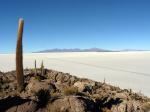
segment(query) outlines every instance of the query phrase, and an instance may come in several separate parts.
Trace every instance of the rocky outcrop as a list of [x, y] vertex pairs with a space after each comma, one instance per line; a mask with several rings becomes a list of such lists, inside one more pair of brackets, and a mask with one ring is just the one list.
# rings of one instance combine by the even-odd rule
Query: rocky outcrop
[[50, 84], [44, 81], [39, 81], [37, 80], [33, 77], [32, 77], [29, 82], [29, 83], [26, 87], [26, 91], [30, 93], [36, 93], [40, 90], [43, 89], [45, 90], [49, 90], [50, 86]]
[[145, 102], [147, 103], [143, 103], [141, 107], [141, 110], [145, 112], [149, 112], [150, 110], [150, 102]]
[[35, 102], [31, 101], [24, 103], [20, 105], [15, 106], [7, 110], [6, 112], [35, 112], [37, 107], [37, 104]]
[[3, 99], [0, 100], [0, 112], [35, 112], [37, 107], [37, 103], [29, 99], [22, 99], [22, 98], [18, 96], [10, 97], [10, 96]]
[[50, 78], [52, 82], [65, 83], [68, 85], [72, 85], [79, 79], [77, 77], [73, 76], [69, 75], [71, 74], [56, 71], [52, 70], [48, 70], [50, 71], [47, 71], [47, 76], [49, 80]]
[[75, 82], [73, 86], [78, 88], [78, 91], [81, 92], [90, 92], [88, 93], [92, 92], [92, 88], [95, 86], [95, 82], [93, 81], [81, 81], [83, 82], [78, 81], [76, 82]]
[[85, 112], [89, 111], [87, 112], [92, 112], [92, 111], [94, 108], [94, 103], [92, 101], [88, 101], [88, 99], [83, 99], [82, 97], [78, 96], [66, 96], [64, 97], [63, 97], [54, 101], [53, 103], [49, 103], [45, 108], [41, 109], [40, 110], [40, 111], [45, 112]]
[[43, 76], [40, 75], [40, 70], [37, 69], [37, 76], [34, 75], [34, 70], [28, 69], [24, 70], [25, 78], [25, 90], [20, 93], [17, 92], [17, 85], [16, 80], [15, 71], [4, 73], [0, 72], [0, 112], [56, 112], [146, 112], [150, 111], [150, 99], [143, 95], [136, 93], [132, 92], [132, 90], [122, 89], [109, 85], [104, 82], [102, 83], [87, 79], [79, 78], [72, 76], [67, 73], [64, 73], [52, 70], [45, 70], [45, 75]]

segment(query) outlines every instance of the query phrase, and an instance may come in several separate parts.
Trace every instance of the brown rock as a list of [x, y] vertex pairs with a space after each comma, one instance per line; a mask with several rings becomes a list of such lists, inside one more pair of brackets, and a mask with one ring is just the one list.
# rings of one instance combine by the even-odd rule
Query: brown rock
[[35, 93], [42, 89], [47, 90], [49, 90], [49, 86], [50, 87], [48, 83], [43, 81], [39, 81], [34, 78], [31, 78], [31, 79], [29, 83], [26, 88], [26, 90], [30, 93]]
[[146, 102], [148, 103], [144, 103], [141, 107], [144, 112], [150, 112], [150, 102]]
[[95, 85], [93, 83], [83, 82], [78, 81], [76, 82], [75, 82], [73, 86], [78, 88], [78, 91], [81, 92], [87, 91], [90, 92], [92, 91], [92, 87]]
[[136, 101], [129, 101], [127, 102], [125, 101], [123, 102], [118, 105], [112, 107], [111, 111], [114, 112], [142, 112], [142, 110], [140, 108], [140, 103]]
[[116, 93], [115, 97], [126, 100], [129, 100], [129, 94], [125, 92], [121, 93]]
[[89, 112], [93, 112], [89, 110], [89, 111], [88, 110], [89, 107], [88, 106], [84, 100], [83, 101], [81, 97], [73, 96], [66, 96], [66, 97], [59, 99], [55, 101], [51, 104], [50, 102], [45, 109], [39, 111], [44, 112], [87, 112], [87, 111]]
[[37, 104], [35, 102], [31, 101], [30, 101], [28, 102], [27, 102], [23, 104], [15, 106], [7, 110], [6, 112], [35, 112], [37, 107]]

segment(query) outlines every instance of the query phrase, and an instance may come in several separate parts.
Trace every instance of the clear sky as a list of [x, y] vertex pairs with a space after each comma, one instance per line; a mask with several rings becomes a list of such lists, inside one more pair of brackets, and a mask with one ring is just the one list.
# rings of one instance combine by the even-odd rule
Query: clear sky
[[57, 48], [87, 48], [96, 47], [100, 48], [113, 50], [128, 49], [150, 49], [150, 0], [0, 0], [0, 53], [11, 53], [15, 52], [16, 44], [16, 40], [18, 25], [18, 21], [19, 17], [24, 18], [25, 23], [24, 32], [23, 47], [25, 52], [29, 52], [48, 49]]

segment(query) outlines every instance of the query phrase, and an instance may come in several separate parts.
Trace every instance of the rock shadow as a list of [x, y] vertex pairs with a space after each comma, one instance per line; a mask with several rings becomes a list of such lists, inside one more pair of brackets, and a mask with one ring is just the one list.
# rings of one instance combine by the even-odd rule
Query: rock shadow
[[22, 99], [21, 97], [17, 96], [14, 97], [8, 97], [4, 99], [0, 100], [0, 112], [4, 112], [10, 108], [15, 106], [23, 104], [32, 100], [28, 99]]
[[123, 102], [120, 98], [118, 98], [112, 99], [114, 98], [109, 99], [109, 97], [106, 97], [102, 99], [97, 99], [96, 102], [96, 107], [100, 109], [98, 110], [102, 111], [103, 108], [111, 109], [113, 105], [117, 105]]

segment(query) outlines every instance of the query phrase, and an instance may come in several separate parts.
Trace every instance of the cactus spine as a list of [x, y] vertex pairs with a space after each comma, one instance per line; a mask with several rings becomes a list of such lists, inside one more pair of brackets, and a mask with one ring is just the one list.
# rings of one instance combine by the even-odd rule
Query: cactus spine
[[18, 33], [17, 38], [16, 53], [16, 70], [17, 80], [18, 88], [17, 88], [20, 93], [24, 88], [24, 83], [23, 68], [23, 63], [22, 48], [22, 40], [23, 32], [24, 20], [23, 19], [19, 19]]

